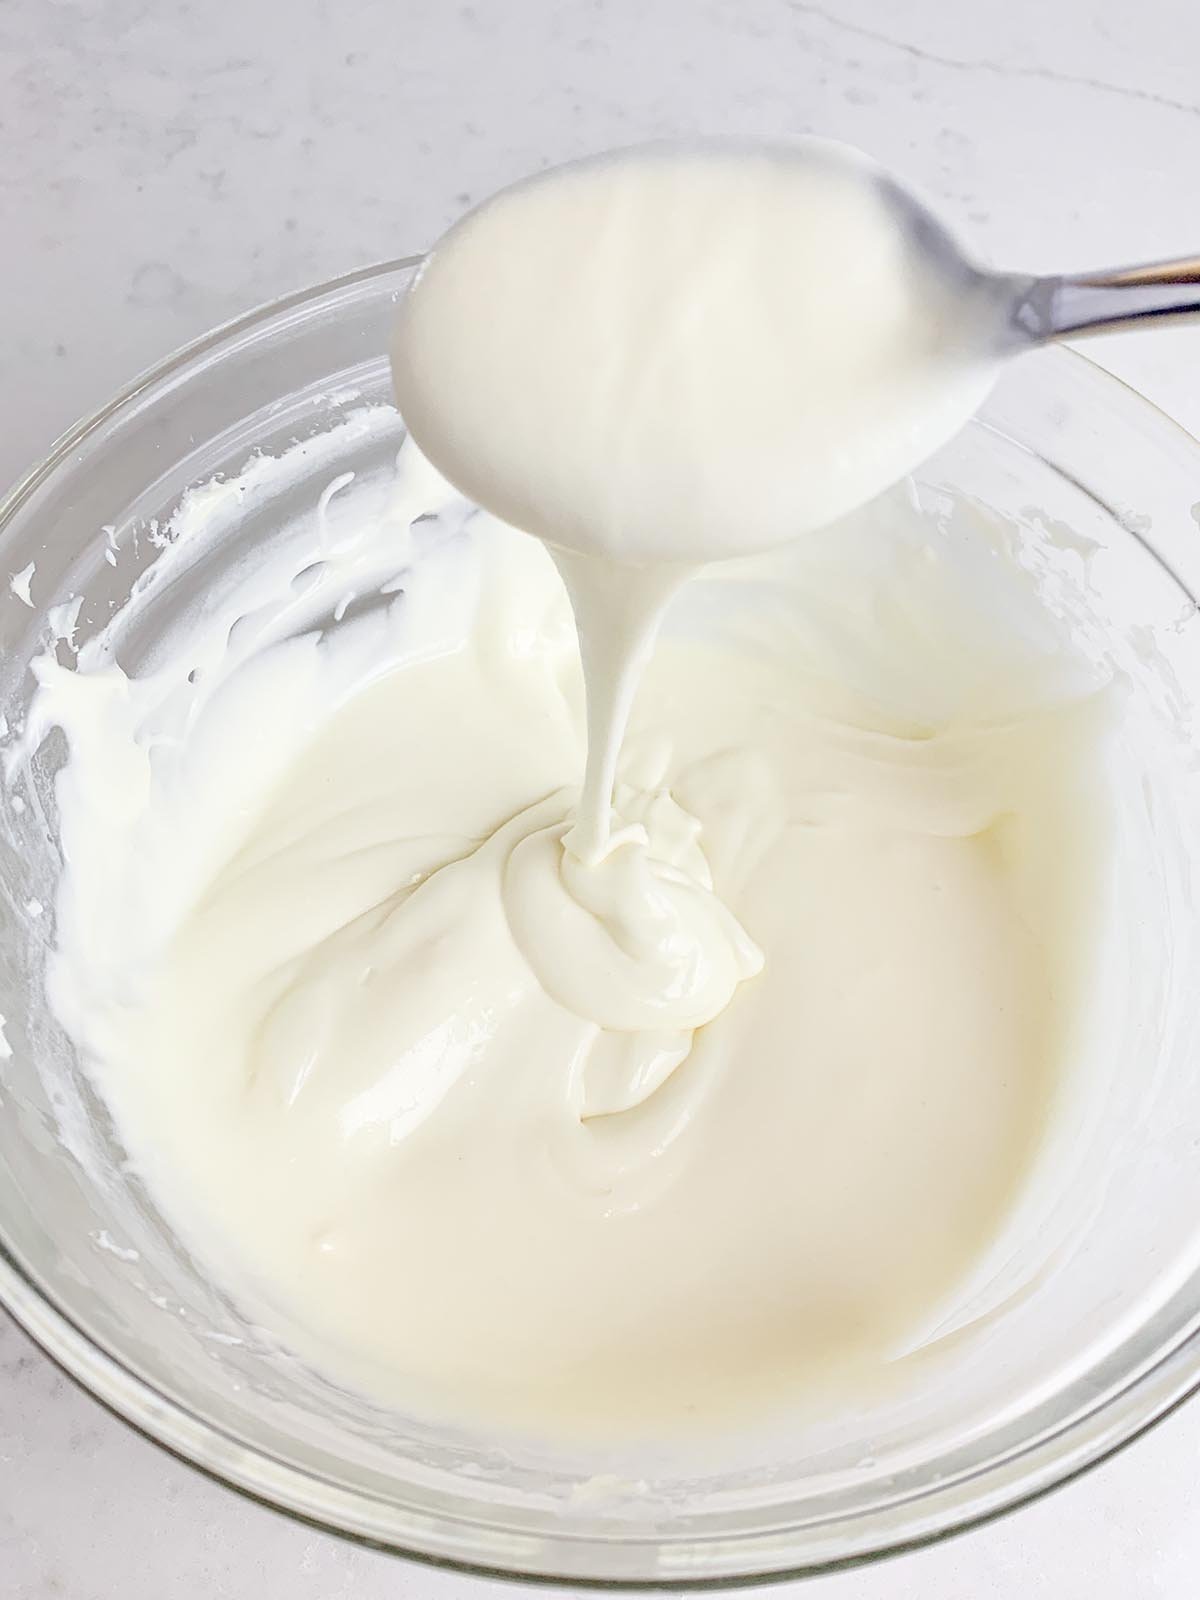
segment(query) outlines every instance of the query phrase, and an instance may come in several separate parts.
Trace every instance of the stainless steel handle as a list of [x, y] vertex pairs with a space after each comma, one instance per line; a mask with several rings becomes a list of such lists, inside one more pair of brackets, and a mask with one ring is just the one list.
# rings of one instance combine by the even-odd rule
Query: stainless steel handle
[[1173, 261], [1081, 275], [1033, 278], [1019, 282], [1013, 310], [1013, 328], [1036, 342], [1064, 336], [1076, 337], [1094, 332], [1119, 330], [1153, 320], [1200, 315], [1200, 255]]

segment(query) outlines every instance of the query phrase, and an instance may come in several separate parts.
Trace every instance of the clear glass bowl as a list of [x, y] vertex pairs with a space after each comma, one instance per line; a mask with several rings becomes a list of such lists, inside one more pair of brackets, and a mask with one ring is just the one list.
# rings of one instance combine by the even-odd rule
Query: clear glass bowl
[[[1134, 981], [1129, 1044], [1087, 1133], [1083, 1205], [1053, 1264], [1007, 1309], [988, 1338], [903, 1404], [778, 1437], [758, 1458], [668, 1470], [646, 1459], [599, 1471], [597, 1460], [535, 1450], [513, 1457], [491, 1443], [378, 1410], [316, 1378], [242, 1320], [188, 1256], [124, 1162], [119, 1139], [44, 1002], [42, 973], [59, 870], [53, 778], [64, 751], [56, 738], [42, 747], [32, 784], [6, 782], [0, 830], [0, 1004], [9, 1054], [0, 1060], [0, 1299], [51, 1355], [126, 1421], [224, 1481], [294, 1514], [388, 1548], [503, 1574], [680, 1586], [812, 1571], [917, 1545], [1009, 1509], [1101, 1460], [1189, 1394], [1200, 1376], [1200, 1076], [1197, 1066], [1197, 915], [1187, 882], [1163, 863], [1146, 867], [1143, 974]], [[314, 498], [335, 474], [384, 462], [402, 434], [396, 417], [363, 430], [336, 426], [365, 404], [386, 404], [388, 319], [414, 263], [375, 267], [254, 313], [179, 353], [66, 438], [0, 509], [0, 556], [10, 575], [34, 563], [31, 607], [17, 584], [0, 594], [0, 710], [16, 730], [32, 689], [29, 658], [44, 643], [50, 608], [81, 595], [77, 639], [96, 632], [159, 553], [153, 536], [190, 485], [242, 469], [249, 454], [320, 436], [310, 479], [286, 493]], [[1200, 594], [1200, 446], [1147, 403], [1079, 356], [1053, 349], [1015, 365], [969, 430], [919, 476], [931, 506], [944, 485], [968, 492], [1018, 521], [1034, 555], [1056, 527], [1073, 530], [1055, 546], [1058, 567], [1084, 559], [1104, 605], [1106, 638], [1170, 761], [1150, 798], [1190, 855], [1200, 824], [1185, 748], [1200, 677], [1195, 595]], [[270, 509], [231, 541], [240, 548], [267, 531]]]

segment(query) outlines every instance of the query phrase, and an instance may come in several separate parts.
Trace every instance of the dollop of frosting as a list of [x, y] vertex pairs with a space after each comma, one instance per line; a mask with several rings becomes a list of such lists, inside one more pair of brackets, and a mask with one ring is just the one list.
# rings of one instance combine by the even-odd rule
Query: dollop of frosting
[[531, 830], [514, 847], [504, 870], [504, 904], [515, 940], [547, 993], [580, 1018], [623, 1033], [653, 1030], [691, 1031], [709, 1022], [725, 1008], [739, 984], [762, 970], [763, 954], [713, 891], [712, 875], [699, 843], [700, 824], [665, 791], [640, 795], [626, 790], [618, 798], [619, 823], [599, 860], [584, 860], [567, 847], [571, 818]]

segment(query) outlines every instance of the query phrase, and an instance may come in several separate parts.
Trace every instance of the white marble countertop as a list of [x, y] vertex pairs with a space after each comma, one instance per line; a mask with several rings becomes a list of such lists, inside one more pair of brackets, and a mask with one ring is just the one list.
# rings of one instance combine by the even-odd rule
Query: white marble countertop
[[[986, 257], [1014, 268], [1045, 270], [1098, 266], [1200, 249], [1200, 8], [1185, 0], [979, 0], [955, 7], [944, 0], [394, 0], [5, 0], [0, 9], [0, 361], [4, 399], [0, 479], [10, 481], [42, 454], [53, 435], [175, 346], [258, 301], [349, 268], [421, 247], [472, 199], [537, 166], [633, 138], [692, 132], [826, 133], [867, 147], [920, 186]], [[501, 1586], [401, 1563], [297, 1526], [210, 1483], [131, 1433], [65, 1380], [0, 1313], [0, 1600], [220, 1600], [483, 1597]], [[803, 1586], [805, 1600], [1092, 1600], [1195, 1596], [1200, 1555], [1200, 1402], [1080, 1482], [1016, 1516], [926, 1552]], [[1200, 329], [1093, 344], [1090, 351], [1200, 432]]]

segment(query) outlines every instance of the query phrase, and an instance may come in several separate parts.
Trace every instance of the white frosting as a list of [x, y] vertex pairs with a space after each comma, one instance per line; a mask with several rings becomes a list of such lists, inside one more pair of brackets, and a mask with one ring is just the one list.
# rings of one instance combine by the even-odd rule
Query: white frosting
[[[394, 482], [332, 480], [306, 523], [205, 597], [135, 681], [113, 659], [122, 620], [69, 671], [47, 659], [27, 740], [58, 723], [72, 748], [58, 787], [66, 856], [51, 989], [152, 1189], [193, 1246], [321, 1367], [387, 1397], [469, 1423], [623, 1433], [762, 1415], [836, 1375], [867, 1386], [950, 1315], [998, 1242], [1044, 1137], [1068, 1065], [1104, 919], [1107, 689], [979, 521], [939, 544], [897, 497], [821, 534], [815, 525], [866, 501], [956, 428], [986, 387], [968, 284], [918, 252], [878, 175], [847, 154], [813, 143], [790, 152], [658, 151], [582, 165], [511, 191], [467, 218], [436, 251], [402, 311], [394, 354], [398, 391], [415, 439], [473, 500], [559, 545], [557, 552], [466, 506], [408, 440]], [[690, 561], [760, 550], [806, 530], [802, 547], [684, 582]], [[235, 527], [240, 485], [224, 484], [189, 507]]]
[[401, 411], [422, 452], [469, 498], [554, 548], [575, 609], [589, 691], [588, 762], [579, 817], [564, 838], [567, 852], [596, 867], [609, 848], [613, 778], [632, 697], [667, 600], [698, 562], [772, 548], [860, 507], [955, 433], [987, 392], [997, 363], [993, 306], [982, 281], [881, 171], [849, 147], [809, 138], [779, 146], [714, 144], [635, 147], [555, 169], [496, 194], [450, 230], [424, 261], [398, 312], [392, 348], [393, 381]]
[[776, 546], [855, 508], [910, 470], [958, 430], [985, 396], [995, 371], [995, 311], [980, 280], [955, 253], [933, 248], [884, 174], [859, 153], [828, 141], [807, 139], [783, 145], [643, 146], [558, 168], [504, 191], [466, 216], [430, 253], [400, 309], [393, 346], [393, 372], [400, 412], [427, 457], [472, 500], [544, 540], [591, 555], [689, 563]]
[[[43, 662], [38, 720], [66, 728], [72, 755], [58, 782], [66, 853], [51, 990], [116, 1116], [138, 1167], [184, 1237], [238, 1297], [325, 1371], [418, 1411], [550, 1432], [657, 1431], [764, 1415], [829, 1382], [870, 1383], [950, 1315], [1000, 1236], [1049, 1126], [1104, 915], [1096, 867], [1107, 847], [1103, 685], [970, 517], [935, 542], [900, 500], [787, 554], [709, 574], [679, 594], [637, 700], [620, 764], [617, 811], [644, 844], [611, 850], [595, 878], [555, 845], [578, 795], [586, 726], [572, 619], [552, 563], [534, 542], [462, 507], [407, 445], [396, 484], [356, 482], [251, 568], [163, 639], [157, 670], [130, 681], [113, 662], [121, 626], [70, 670]], [[621, 914], [638, 894], [696, 942], [643, 948]], [[367, 576], [392, 599], [319, 635], [311, 627]], [[946, 679], [964, 634], [977, 640], [971, 673]], [[220, 514], [193, 501], [189, 526]], [[159, 560], [187, 561], [186, 540]]]

